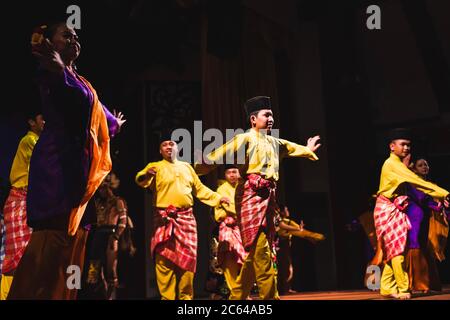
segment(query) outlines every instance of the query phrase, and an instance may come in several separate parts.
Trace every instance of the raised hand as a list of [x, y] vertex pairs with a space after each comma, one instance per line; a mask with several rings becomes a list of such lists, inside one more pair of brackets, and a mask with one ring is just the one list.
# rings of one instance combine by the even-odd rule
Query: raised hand
[[113, 113], [113, 114], [117, 121], [119, 128], [120, 131], [121, 126], [128, 120], [124, 119], [124, 116], [122, 112], [117, 112], [114, 108]]
[[146, 173], [148, 178], [150, 178], [156, 175], [157, 172], [155, 167], [152, 167], [148, 169]]
[[32, 45], [32, 54], [37, 57], [42, 67], [51, 72], [60, 73], [64, 72], [65, 65], [59, 53], [55, 51], [52, 43], [47, 39], [46, 39], [39, 44]]
[[313, 137], [312, 137], [307, 140], [307, 146], [311, 151], [315, 152], [321, 145], [322, 144], [316, 144], [320, 138], [320, 136], [318, 135]]
[[230, 205], [230, 201], [229, 198], [225, 197], [223, 197], [220, 199], [220, 203], [222, 204], [226, 203], [224, 204]]

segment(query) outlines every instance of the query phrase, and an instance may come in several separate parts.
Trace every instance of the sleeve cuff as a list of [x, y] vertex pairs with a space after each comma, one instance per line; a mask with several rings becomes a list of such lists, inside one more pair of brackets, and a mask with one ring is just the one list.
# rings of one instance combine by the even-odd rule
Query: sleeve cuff
[[306, 147], [309, 151], [309, 157], [307, 157], [311, 160], [315, 161], [319, 160], [319, 159], [315, 153], [310, 149], [307, 147]]

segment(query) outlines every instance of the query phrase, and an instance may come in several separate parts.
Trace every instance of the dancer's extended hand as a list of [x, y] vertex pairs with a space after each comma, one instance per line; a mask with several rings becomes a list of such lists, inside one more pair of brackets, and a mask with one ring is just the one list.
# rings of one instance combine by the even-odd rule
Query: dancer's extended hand
[[115, 110], [113, 110], [113, 114], [117, 121], [119, 128], [120, 131], [121, 126], [128, 120], [124, 119], [124, 116], [122, 112], [118, 112]]
[[311, 151], [315, 152], [321, 145], [322, 144], [316, 144], [320, 138], [320, 136], [318, 135], [313, 137], [312, 137], [307, 140], [307, 146]]

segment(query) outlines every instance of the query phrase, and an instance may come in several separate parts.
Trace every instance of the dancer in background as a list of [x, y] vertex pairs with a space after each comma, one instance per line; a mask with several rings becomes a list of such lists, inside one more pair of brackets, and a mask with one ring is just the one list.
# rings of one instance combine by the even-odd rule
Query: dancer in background
[[156, 265], [156, 275], [158, 287], [163, 300], [192, 300], [194, 296], [193, 282], [197, 261], [197, 228], [195, 218], [193, 214], [194, 196], [207, 205], [215, 207], [221, 204], [230, 204], [229, 198], [223, 197], [204, 186], [190, 164], [177, 159], [178, 149], [176, 142], [172, 140], [170, 133], [166, 133], [161, 136], [160, 145], [160, 153], [163, 159], [157, 162], [151, 162], [136, 175], [136, 183], [143, 188], [149, 188], [153, 193], [154, 217], [154, 230], [151, 242], [151, 253]]
[[303, 219], [300, 224], [291, 219], [288, 207], [281, 204], [279, 210], [279, 214], [277, 226], [276, 257], [278, 276], [278, 292], [282, 295], [296, 292], [291, 289], [291, 283], [294, 273], [292, 262], [291, 251], [292, 237], [295, 236], [306, 240], [313, 244], [316, 244], [325, 240], [325, 236], [322, 234], [310, 231], [304, 228]]
[[389, 140], [390, 156], [384, 163], [381, 172], [380, 183], [377, 200], [374, 212], [375, 226], [378, 240], [383, 249], [385, 264], [381, 278], [380, 291], [381, 295], [394, 298], [405, 299], [412, 298], [409, 289], [409, 278], [404, 266], [405, 260], [404, 256], [407, 240], [408, 230], [411, 230], [411, 223], [406, 213], [406, 209], [408, 205], [408, 198], [406, 189], [406, 183], [429, 195], [442, 201], [449, 195], [448, 191], [430, 182], [424, 180], [414, 173], [402, 162], [406, 157], [410, 155], [411, 145], [411, 139], [409, 131], [404, 129], [396, 129], [391, 132]]
[[11, 188], [4, 207], [3, 229], [1, 249], [4, 255], [0, 271], [2, 275], [0, 290], [0, 300], [5, 300], [8, 295], [15, 271], [30, 239], [32, 230], [27, 224], [27, 213], [26, 204], [28, 181], [30, 161], [33, 150], [44, 128], [45, 122], [41, 113], [35, 112], [28, 116], [29, 131], [21, 140], [18, 146], [16, 154], [14, 158], [10, 174], [10, 178]]
[[116, 289], [119, 285], [118, 270], [119, 241], [127, 225], [128, 215], [127, 205], [125, 200], [114, 193], [119, 186], [120, 181], [112, 171], [105, 179], [100, 186], [95, 196], [95, 205], [97, 217], [96, 223], [92, 225], [89, 235], [87, 250], [87, 269], [86, 281], [88, 288], [87, 298], [91, 297], [96, 298], [111, 300], [116, 298]]
[[[411, 228], [408, 232], [408, 237], [406, 257], [406, 267], [409, 277], [409, 287], [411, 291], [427, 292], [431, 290], [438, 291], [442, 289], [437, 268], [435, 254], [429, 246], [429, 236], [433, 237], [431, 233], [436, 230], [430, 227], [431, 219], [442, 219], [445, 209], [448, 204], [445, 199], [443, 203], [436, 201], [431, 197], [409, 184], [407, 186], [407, 192], [409, 203], [406, 212], [411, 223]], [[428, 182], [429, 166], [425, 158], [418, 158], [410, 164], [410, 168], [420, 177], [424, 180]]]
[[219, 224], [218, 265], [223, 271], [226, 283], [231, 291], [239, 289], [239, 285], [236, 283], [241, 267], [246, 256], [246, 253], [242, 244], [241, 234], [237, 223], [237, 219], [235, 207], [235, 193], [240, 177], [238, 168], [234, 165], [225, 165], [225, 181], [222, 181], [216, 192], [221, 195], [230, 199], [230, 206], [219, 206], [215, 208], [215, 219]]

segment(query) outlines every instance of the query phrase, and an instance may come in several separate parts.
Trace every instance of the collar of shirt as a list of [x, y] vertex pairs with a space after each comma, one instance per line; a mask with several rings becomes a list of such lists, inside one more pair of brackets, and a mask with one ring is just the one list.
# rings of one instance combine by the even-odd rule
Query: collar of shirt
[[176, 159], [173, 160], [173, 162], [168, 161], [164, 159], [162, 159], [162, 163], [166, 164], [167, 165], [174, 165], [179, 163], [180, 162]]
[[262, 129], [258, 130], [254, 128], [251, 128], [250, 131], [251, 134], [258, 138], [263, 139], [267, 138], [268, 134], [266, 129]]
[[38, 135], [34, 132], [30, 130], [30, 131], [27, 132], [27, 135], [32, 136], [37, 139], [38, 137], [39, 139], [39, 135]]
[[404, 164], [403, 163], [403, 162], [400, 158], [400, 157], [396, 155], [392, 152], [390, 154], [390, 159], [391, 159], [395, 162]]

